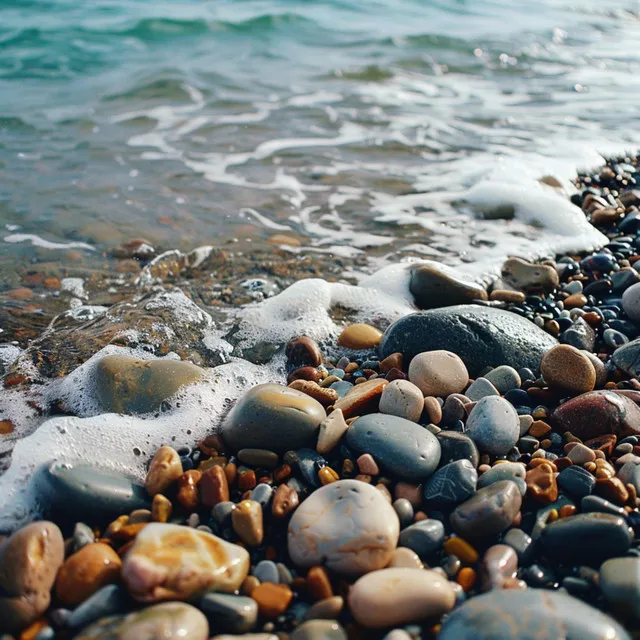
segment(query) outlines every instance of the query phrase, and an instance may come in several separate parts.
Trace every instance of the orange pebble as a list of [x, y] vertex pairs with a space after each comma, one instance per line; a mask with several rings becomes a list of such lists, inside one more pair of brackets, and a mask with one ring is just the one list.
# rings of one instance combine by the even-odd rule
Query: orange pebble
[[251, 597], [257, 602], [260, 615], [269, 620], [273, 620], [284, 613], [287, 609], [293, 597], [293, 593], [289, 587], [283, 584], [263, 583], [252, 590]]
[[479, 560], [479, 555], [476, 549], [463, 539], [459, 537], [451, 537], [445, 542], [444, 546], [445, 552], [449, 555], [454, 555], [460, 559], [463, 562], [467, 564], [474, 564]]
[[310, 569], [307, 576], [307, 585], [310, 595], [317, 601], [322, 600], [333, 596], [333, 590], [326, 570], [320, 566], [315, 566]]
[[469, 592], [474, 587], [477, 577], [476, 573], [472, 568], [468, 567], [463, 567], [459, 572], [456, 579], [457, 583], [460, 584], [465, 592]]
[[318, 472], [318, 477], [320, 481], [323, 486], [335, 482], [339, 480], [339, 476], [335, 470], [328, 466], [326, 466], [321, 468]]
[[561, 507], [558, 513], [560, 518], [563, 518], [568, 517], [573, 515], [577, 512], [577, 508], [573, 505], [567, 504]]

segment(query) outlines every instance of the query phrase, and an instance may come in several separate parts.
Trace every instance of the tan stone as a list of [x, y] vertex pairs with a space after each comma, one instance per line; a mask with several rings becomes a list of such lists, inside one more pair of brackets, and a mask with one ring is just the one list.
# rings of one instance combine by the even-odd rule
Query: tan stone
[[250, 500], [244, 500], [235, 506], [237, 507], [232, 511], [232, 525], [235, 532], [247, 546], [257, 546], [261, 544], [264, 536], [263, 516], [261, 504], [256, 501]]
[[148, 472], [145, 479], [145, 487], [150, 496], [154, 496], [159, 493], [163, 493], [166, 489], [182, 475], [183, 469], [179, 454], [171, 446], [162, 446], [155, 454], [150, 464]]
[[338, 408], [334, 408], [327, 418], [320, 424], [316, 449], [321, 455], [325, 455], [334, 449], [337, 445], [342, 437], [349, 427], [346, 422], [342, 410]]
[[378, 345], [382, 338], [383, 334], [380, 330], [370, 325], [361, 323], [346, 326], [342, 331], [338, 338], [338, 345], [348, 348], [357, 350], [370, 349]]
[[316, 400], [326, 407], [327, 407], [335, 403], [338, 399], [338, 394], [336, 390], [328, 388], [322, 387], [316, 382], [307, 380], [301, 380], [299, 379], [292, 382], [287, 386], [302, 392]]
[[544, 354], [541, 363], [541, 371], [545, 381], [552, 387], [558, 388], [576, 394], [582, 394], [593, 390], [596, 382], [596, 371], [590, 359], [581, 351], [570, 345], [559, 345], [552, 348]]
[[418, 353], [410, 363], [408, 373], [410, 381], [418, 387], [425, 396], [438, 396], [445, 397], [453, 393], [459, 393], [463, 391], [469, 382], [469, 377], [467, 369], [462, 360], [454, 353], [443, 350]]
[[557, 271], [549, 265], [537, 264], [531, 263], [519, 258], [511, 258], [503, 263], [501, 271], [503, 280], [511, 287], [519, 291], [530, 292], [550, 292], [559, 286], [559, 277]]

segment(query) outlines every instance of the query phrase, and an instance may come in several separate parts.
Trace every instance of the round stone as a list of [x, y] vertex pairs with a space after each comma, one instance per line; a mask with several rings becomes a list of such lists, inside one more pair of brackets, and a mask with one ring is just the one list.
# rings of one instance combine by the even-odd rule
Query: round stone
[[397, 544], [399, 532], [399, 521], [396, 512], [379, 490], [369, 484], [353, 480], [339, 480], [314, 491], [295, 511], [288, 527], [288, 547], [291, 558], [296, 565], [304, 568], [324, 563], [329, 569], [341, 574], [358, 575], [386, 566]]
[[209, 633], [209, 626], [206, 618], [202, 612], [189, 604], [180, 602], [169, 602], [152, 606], [127, 616], [118, 629], [117, 634], [118, 640], [141, 640], [141, 638], [161, 638], [165, 640], [177, 640], [185, 638], [192, 640], [207, 640]]
[[450, 516], [450, 522], [455, 532], [463, 538], [471, 540], [492, 538], [507, 530], [518, 513], [522, 504], [522, 497], [517, 485], [513, 482], [508, 480], [503, 480], [481, 489], [471, 498], [457, 507]]
[[616, 367], [628, 374], [638, 378], [640, 375], [640, 338], [637, 339], [617, 347], [612, 356], [612, 360]]
[[591, 361], [584, 353], [572, 346], [565, 344], [554, 347], [545, 353], [541, 362], [541, 371], [545, 380], [550, 386], [576, 394], [585, 393], [593, 390], [596, 382], [596, 371]]
[[402, 530], [398, 541], [399, 547], [405, 547], [413, 551], [422, 559], [427, 559], [442, 547], [444, 541], [445, 535], [444, 525], [439, 520], [431, 519], [424, 519]]
[[347, 640], [348, 637], [345, 631], [336, 620], [328, 620], [314, 619], [305, 622], [295, 629], [291, 636], [291, 640]]
[[440, 396], [445, 397], [452, 393], [462, 392], [469, 382], [469, 375], [464, 363], [456, 354], [449, 351], [438, 350], [419, 353], [410, 362], [408, 372], [409, 380], [421, 390], [424, 396]]
[[465, 394], [471, 402], [476, 402], [485, 397], [490, 396], [499, 396], [500, 394], [496, 388], [490, 381], [483, 377], [479, 377], [466, 389]]
[[358, 580], [349, 591], [348, 601], [351, 613], [359, 624], [367, 628], [383, 628], [402, 625], [431, 618], [437, 618], [451, 610], [456, 602], [455, 587], [436, 571], [408, 568], [388, 568], [369, 573]]
[[624, 311], [631, 321], [640, 321], [640, 282], [631, 286], [625, 290], [622, 296], [622, 306]]
[[496, 396], [489, 396], [481, 399], [473, 408], [467, 420], [465, 433], [473, 440], [481, 451], [493, 455], [505, 455], [514, 447], [520, 436], [520, 423], [518, 415], [512, 404], [503, 398]]
[[382, 332], [375, 327], [367, 324], [360, 323], [349, 325], [344, 328], [338, 338], [338, 345], [342, 346], [349, 349], [359, 350], [370, 349], [378, 345], [383, 336]]
[[228, 594], [209, 592], [202, 597], [199, 607], [214, 623], [214, 627], [217, 632], [233, 633], [237, 634], [247, 632], [254, 628], [258, 617], [258, 605], [253, 598]]
[[319, 402], [299, 391], [278, 384], [262, 384], [254, 387], [241, 397], [222, 423], [221, 434], [226, 444], [234, 451], [246, 448], [261, 449], [278, 452], [302, 448], [313, 444], [320, 424], [326, 417], [325, 409]]
[[526, 475], [526, 467], [521, 463], [503, 462], [494, 466], [479, 477], [477, 484], [478, 489], [483, 488], [500, 481], [507, 480], [515, 481], [521, 489], [521, 495], [524, 495], [526, 491], [526, 484], [524, 483]]
[[440, 446], [436, 437], [426, 429], [415, 423], [399, 417], [381, 414], [370, 414], [359, 418], [352, 423], [346, 434], [346, 440], [349, 447], [358, 454], [367, 453], [371, 454], [382, 469], [398, 478], [405, 480], [423, 480], [434, 472], [440, 460]]
[[304, 367], [302, 366], [318, 367], [322, 362], [323, 358], [319, 347], [315, 341], [306, 335], [290, 340], [285, 347], [285, 354], [288, 364], [294, 367]]
[[423, 411], [425, 399], [421, 390], [415, 385], [407, 380], [402, 380], [398, 379], [393, 381], [385, 387], [380, 398], [379, 411], [385, 414], [394, 415], [414, 422], [418, 421]]
[[615, 607], [621, 611], [630, 612], [636, 619], [640, 618], [640, 558], [621, 557], [607, 560], [599, 568], [599, 586], [606, 599]]
[[483, 376], [496, 387], [500, 394], [504, 394], [513, 389], [519, 388], [521, 384], [521, 378], [517, 371], [513, 367], [506, 365], [502, 365], [493, 369]]
[[438, 508], [452, 507], [466, 500], [475, 493], [478, 476], [476, 469], [468, 459], [460, 459], [441, 467], [428, 481], [425, 487], [424, 495], [428, 509], [432, 505]]

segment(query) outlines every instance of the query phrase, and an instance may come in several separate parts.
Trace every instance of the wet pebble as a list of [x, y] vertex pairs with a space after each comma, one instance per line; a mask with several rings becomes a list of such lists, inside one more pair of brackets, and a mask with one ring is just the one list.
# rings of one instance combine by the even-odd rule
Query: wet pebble
[[500, 394], [504, 394], [513, 389], [519, 388], [521, 384], [521, 378], [517, 371], [512, 367], [508, 365], [502, 365], [493, 369], [484, 375], [484, 378], [493, 384]]
[[469, 375], [466, 367], [462, 360], [453, 352], [442, 350], [419, 353], [411, 360], [408, 371], [409, 380], [421, 390], [424, 396], [440, 396], [445, 397], [453, 393], [459, 393], [467, 386]]
[[596, 382], [596, 372], [591, 360], [583, 353], [574, 347], [564, 344], [550, 349], [543, 357], [541, 363], [541, 372], [546, 382], [551, 386], [575, 394], [585, 393], [593, 390]]
[[415, 523], [401, 531], [398, 541], [399, 547], [405, 547], [413, 551], [423, 560], [428, 558], [442, 547], [445, 536], [445, 532], [444, 525], [439, 520], [431, 519], [426, 519]]
[[636, 619], [640, 619], [640, 558], [619, 557], [607, 560], [599, 568], [599, 585], [602, 592], [608, 602], [620, 611], [626, 613], [631, 613]]
[[478, 476], [476, 469], [468, 459], [461, 459], [440, 467], [428, 481], [425, 486], [424, 496], [428, 506], [443, 507], [452, 507], [466, 500], [475, 493]]
[[211, 592], [204, 595], [200, 601], [199, 606], [211, 622], [212, 631], [228, 633], [244, 633], [254, 628], [257, 622], [258, 614], [258, 605], [253, 598], [235, 595]]
[[407, 380], [394, 380], [384, 388], [380, 399], [379, 410], [382, 413], [397, 416], [414, 422], [418, 421], [422, 413], [425, 399], [421, 390], [415, 385]]
[[510, 403], [502, 397], [490, 396], [481, 399], [474, 407], [468, 417], [466, 427], [466, 433], [476, 444], [481, 451], [494, 455], [504, 455], [510, 451], [519, 439], [520, 425], [518, 414]]

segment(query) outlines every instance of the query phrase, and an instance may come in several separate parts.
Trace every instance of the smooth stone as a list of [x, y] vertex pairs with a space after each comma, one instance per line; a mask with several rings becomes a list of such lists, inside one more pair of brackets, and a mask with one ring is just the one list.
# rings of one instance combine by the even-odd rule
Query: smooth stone
[[399, 417], [381, 414], [371, 414], [359, 418], [352, 423], [346, 434], [347, 445], [358, 454], [370, 453], [383, 470], [403, 480], [423, 480], [431, 475], [437, 468], [441, 455], [439, 442], [435, 436], [418, 424]]
[[418, 421], [422, 413], [424, 406], [424, 397], [422, 391], [415, 385], [407, 380], [402, 380], [398, 379], [393, 381], [384, 388], [380, 400], [379, 409], [380, 413], [397, 416], [414, 422]]
[[413, 636], [412, 636], [406, 631], [402, 629], [394, 629], [385, 635], [382, 640], [413, 640]]
[[190, 640], [207, 640], [209, 633], [209, 625], [203, 613], [190, 604], [179, 602], [169, 602], [155, 605], [130, 614], [122, 623], [117, 630], [117, 640], [140, 640], [146, 638], [160, 638], [164, 640], [168, 640], [188, 638]]
[[558, 340], [563, 344], [572, 346], [577, 349], [591, 351], [595, 348], [596, 335], [593, 329], [582, 317], [578, 317], [571, 326], [561, 333]]
[[278, 465], [279, 457], [275, 452], [263, 449], [258, 449], [246, 448], [238, 451], [237, 456], [240, 461], [241, 462], [246, 465], [267, 469], [273, 469]]
[[211, 621], [211, 628], [217, 632], [234, 633], [244, 633], [254, 628], [258, 617], [258, 606], [255, 600], [249, 597], [211, 592], [204, 595], [200, 601], [199, 607]]
[[441, 454], [440, 465], [445, 465], [460, 459], [466, 459], [470, 461], [474, 468], [478, 467], [480, 458], [477, 446], [470, 437], [464, 434], [452, 431], [442, 431], [435, 435], [441, 447]]
[[397, 544], [399, 532], [399, 521], [395, 511], [380, 491], [368, 484], [354, 480], [338, 480], [315, 491], [297, 508], [290, 521], [288, 531], [288, 548], [292, 561], [301, 568], [322, 564], [339, 574], [358, 575], [386, 566]]
[[360, 578], [350, 589], [348, 599], [350, 611], [358, 623], [366, 628], [385, 628], [438, 617], [451, 610], [456, 602], [455, 587], [436, 571], [407, 568], [389, 568], [372, 572]]
[[640, 434], [640, 408], [630, 399], [622, 394], [611, 391], [598, 390], [583, 394], [566, 402], [558, 407], [552, 414], [550, 418], [551, 426], [561, 432], [568, 431], [583, 441], [606, 434], [614, 434], [620, 438]]
[[488, 396], [480, 400], [471, 411], [467, 420], [465, 433], [475, 442], [480, 451], [495, 455], [505, 455], [514, 447], [519, 438], [520, 432], [520, 424], [518, 415], [512, 404], [503, 398], [494, 396]]
[[640, 558], [619, 557], [607, 560], [599, 568], [599, 586], [607, 601], [622, 612], [632, 614], [636, 619], [640, 618]]
[[294, 367], [301, 367], [306, 366], [317, 367], [322, 364], [322, 354], [318, 345], [313, 339], [307, 336], [303, 336], [293, 339], [288, 342], [285, 348], [285, 355], [288, 364]]
[[513, 389], [519, 388], [522, 382], [521, 378], [517, 371], [512, 367], [508, 365], [501, 365], [484, 374], [484, 378], [493, 384], [500, 394], [504, 394]]
[[500, 393], [494, 385], [490, 381], [483, 377], [479, 377], [466, 389], [465, 394], [472, 402], [476, 402], [487, 396], [500, 396]]
[[442, 407], [442, 417], [440, 423], [442, 425], [451, 427], [456, 423], [463, 420], [466, 416], [465, 406], [466, 402], [461, 399], [460, 394], [451, 394], [446, 399]]
[[316, 447], [317, 452], [324, 455], [332, 451], [338, 444], [349, 427], [344, 418], [343, 411], [339, 409], [335, 409], [320, 423], [318, 434], [318, 439]]
[[260, 504], [263, 510], [267, 508], [271, 500], [272, 496], [274, 492], [274, 488], [266, 483], [259, 483], [252, 491], [250, 499]]
[[504, 544], [497, 544], [489, 548], [485, 553], [482, 560], [479, 573], [483, 590], [487, 591], [491, 589], [504, 589], [505, 581], [515, 577], [518, 567], [518, 557], [516, 552], [511, 546]]
[[637, 322], [640, 321], [640, 282], [631, 286], [625, 290], [622, 296], [622, 306], [624, 311], [631, 321]]
[[513, 481], [503, 480], [481, 489], [471, 498], [457, 507], [450, 516], [450, 522], [455, 532], [463, 538], [471, 540], [490, 538], [494, 537], [507, 530], [518, 513], [522, 504], [522, 499], [519, 488]]
[[121, 574], [129, 593], [137, 600], [144, 602], [153, 602], [169, 599], [186, 599], [198, 596], [211, 589], [224, 592], [232, 592], [238, 589], [249, 571], [249, 554], [245, 549], [206, 532], [183, 526], [171, 524], [150, 523], [139, 532], [125, 557]]
[[358, 350], [371, 349], [378, 345], [383, 335], [379, 329], [367, 324], [359, 323], [346, 326], [339, 335], [337, 341], [338, 345], [350, 349]]
[[624, 518], [610, 514], [600, 513], [587, 513], [557, 520], [547, 525], [541, 532], [540, 541], [547, 556], [556, 561], [566, 564], [591, 564], [595, 565], [607, 559], [626, 553], [633, 541], [633, 534]]
[[548, 265], [532, 263], [517, 257], [506, 259], [501, 268], [501, 274], [503, 281], [513, 289], [529, 293], [534, 292], [540, 292], [549, 293], [559, 286], [559, 276], [557, 271], [552, 266]]
[[105, 617], [82, 629], [79, 633], [74, 636], [74, 640], [119, 640], [118, 635], [119, 629], [125, 618], [124, 614]]
[[[496, 465], [484, 473], [478, 478], [477, 487], [479, 489], [487, 487], [496, 482], [507, 480], [513, 480], [518, 486], [523, 497], [526, 492], [526, 486], [525, 482], [526, 472], [526, 468], [522, 463], [510, 462], [505, 462]], [[519, 480], [523, 482], [520, 483], [516, 482]]]
[[81, 629], [101, 618], [125, 612], [128, 608], [130, 603], [130, 599], [125, 591], [119, 585], [111, 584], [104, 587], [89, 597], [84, 602], [74, 609], [69, 618], [68, 623], [69, 627], [73, 629]]
[[116, 472], [97, 468], [80, 463], [68, 463], [55, 462], [36, 475], [37, 488], [44, 498], [43, 502], [53, 511], [62, 511], [73, 517], [80, 513], [84, 516], [105, 517], [111, 515], [118, 515], [136, 510], [150, 507], [150, 502], [144, 487], [133, 482], [126, 477]]
[[112, 355], [103, 357], [97, 364], [95, 370], [95, 387], [97, 396], [105, 412], [113, 412], [123, 414], [149, 413], [160, 409], [163, 403], [173, 396], [183, 387], [201, 379], [204, 370], [188, 362], [172, 360], [151, 360], [145, 361], [122, 355]]
[[634, 461], [627, 462], [618, 470], [617, 477], [621, 479], [625, 484], [629, 483], [633, 485], [639, 495], [640, 493], [640, 464]]
[[319, 402], [299, 391], [278, 384], [262, 384], [254, 387], [242, 396], [222, 423], [220, 433], [226, 445], [235, 451], [246, 448], [264, 449], [281, 453], [291, 449], [297, 449], [314, 444], [319, 425], [326, 417], [325, 409]]
[[594, 389], [596, 381], [596, 371], [590, 359], [578, 349], [567, 344], [555, 346], [546, 352], [541, 361], [541, 373], [549, 386], [576, 394], [586, 393]]
[[522, 437], [526, 435], [533, 424], [534, 421], [532, 415], [519, 415], [520, 429], [520, 436]]
[[613, 619], [580, 600], [559, 591], [530, 588], [524, 591], [514, 590], [495, 590], [472, 598], [456, 609], [445, 621], [438, 636], [438, 640], [531, 640], [550, 639], [583, 640], [631, 640], [630, 635]]
[[152, 497], [159, 493], [162, 493], [183, 474], [183, 466], [179, 454], [171, 447], [166, 445], [159, 448], [152, 458], [144, 483], [148, 493]]
[[279, 575], [278, 568], [275, 562], [268, 560], [261, 560], [256, 566], [252, 573], [257, 578], [262, 582], [266, 582], [279, 583]]
[[463, 280], [456, 271], [440, 263], [428, 261], [427, 263], [418, 265], [410, 268], [409, 288], [417, 306], [421, 309], [429, 309], [469, 303], [475, 300], [487, 300], [488, 296], [485, 288], [471, 281]]
[[620, 346], [615, 350], [612, 356], [612, 361], [614, 365], [626, 373], [637, 378], [640, 377], [640, 337]]
[[340, 624], [335, 620], [329, 620], [313, 619], [305, 622], [295, 629], [291, 636], [291, 640], [347, 640], [347, 634]]
[[379, 346], [380, 356], [384, 358], [396, 352], [401, 352], [406, 363], [419, 353], [437, 349], [442, 349], [456, 353], [464, 362], [471, 376], [475, 377], [488, 366], [497, 366], [508, 363], [516, 369], [527, 368], [537, 371], [544, 352], [558, 343], [554, 338], [541, 329], [537, 328], [528, 320], [508, 311], [475, 305], [462, 305], [410, 314], [398, 320], [388, 328]]
[[466, 500], [475, 493], [478, 479], [478, 473], [472, 463], [466, 459], [462, 459], [450, 463], [440, 468], [428, 481], [425, 487], [424, 495], [428, 508], [432, 505], [445, 508], [454, 506]]
[[424, 566], [420, 558], [416, 552], [406, 547], [399, 546], [393, 553], [391, 560], [387, 566], [387, 568], [398, 567], [423, 569]]
[[340, 380], [331, 384], [329, 388], [335, 390], [338, 395], [339, 399], [343, 398], [352, 390], [354, 386], [351, 382], [347, 381]]
[[443, 350], [436, 350], [419, 353], [411, 359], [408, 370], [409, 380], [420, 389], [424, 396], [438, 396], [445, 397], [453, 393], [458, 393], [464, 390], [469, 380], [469, 374], [463, 361], [454, 352]]
[[341, 613], [344, 607], [344, 600], [342, 596], [331, 596], [315, 603], [304, 613], [303, 620], [320, 619], [328, 619], [332, 620], [337, 618]]
[[626, 519], [627, 514], [624, 509], [605, 499], [599, 496], [590, 495], [582, 498], [580, 503], [581, 511], [584, 513], [606, 513], [615, 515]]
[[378, 410], [380, 399], [385, 388], [389, 383], [385, 378], [376, 378], [357, 385], [353, 386], [344, 397], [340, 398], [334, 405], [334, 409], [340, 409], [343, 413], [345, 418], [362, 415], [366, 413], [370, 413]]
[[518, 557], [518, 561], [522, 564], [528, 564], [533, 556], [534, 547], [532, 538], [524, 531], [518, 528], [512, 528], [503, 536], [503, 543], [512, 547], [515, 551]]
[[74, 527], [73, 540], [73, 547], [74, 551], [79, 551], [80, 549], [88, 544], [95, 542], [95, 536], [93, 530], [87, 525], [81, 522], [77, 522]]
[[557, 483], [560, 489], [564, 492], [575, 498], [579, 499], [590, 494], [594, 489], [596, 480], [594, 476], [586, 470], [578, 466], [570, 466], [560, 472], [557, 478]]
[[439, 520], [431, 519], [424, 519], [402, 530], [398, 540], [399, 547], [405, 547], [413, 551], [423, 560], [428, 558], [441, 548], [444, 541], [445, 535], [444, 525]]

